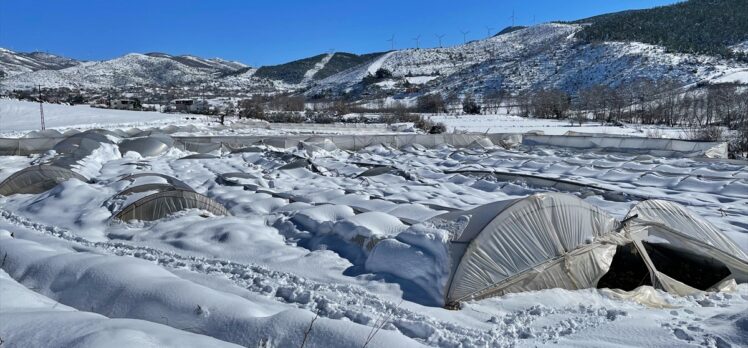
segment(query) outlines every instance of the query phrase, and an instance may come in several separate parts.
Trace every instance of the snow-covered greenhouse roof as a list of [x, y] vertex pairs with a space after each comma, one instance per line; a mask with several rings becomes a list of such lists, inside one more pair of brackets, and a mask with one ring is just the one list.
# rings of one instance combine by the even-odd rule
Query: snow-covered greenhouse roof
[[123, 140], [119, 145], [119, 149], [122, 154], [129, 152], [135, 152], [143, 156], [156, 156], [166, 151], [173, 146], [174, 140], [166, 135], [162, 135], [155, 135], [136, 138], [131, 138]]
[[153, 221], [167, 216], [176, 212], [188, 209], [195, 209], [204, 210], [216, 215], [230, 215], [224, 206], [205, 196], [196, 192], [187, 184], [175, 178], [166, 175], [153, 173], [141, 173], [128, 176], [120, 180], [130, 182], [125, 188], [112, 198], [114, 202], [110, 204], [110, 209], [114, 210], [114, 218], [124, 221], [135, 220]]
[[36, 194], [44, 192], [51, 189], [60, 183], [72, 179], [77, 179], [85, 182], [87, 179], [81, 175], [69, 169], [52, 165], [35, 165], [21, 170], [13, 174], [0, 183], [0, 195], [5, 196], [16, 194]]
[[596, 255], [595, 249], [583, 249], [597, 238], [614, 232], [618, 224], [615, 219], [600, 209], [589, 204], [574, 196], [554, 193], [543, 193], [520, 199], [498, 202], [482, 206], [467, 212], [450, 213], [440, 218], [456, 218], [466, 226], [453, 238], [451, 251], [454, 269], [447, 291], [447, 302], [459, 301], [471, 297], [487, 297], [510, 286], [522, 287], [525, 281], [518, 281], [517, 275], [543, 264], [551, 266], [548, 262], [563, 256], [570, 258], [579, 258], [591, 262], [577, 262], [579, 272], [569, 273], [561, 267], [545, 270], [542, 275], [534, 275], [527, 289], [538, 288], [569, 287], [580, 277], [582, 282], [589, 284], [596, 280], [588, 276], [599, 272], [602, 266], [598, 260], [602, 255]]

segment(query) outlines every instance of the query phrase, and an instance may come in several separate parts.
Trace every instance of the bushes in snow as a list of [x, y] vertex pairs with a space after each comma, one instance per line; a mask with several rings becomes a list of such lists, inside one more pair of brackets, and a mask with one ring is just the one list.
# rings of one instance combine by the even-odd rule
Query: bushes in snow
[[464, 113], [469, 114], [480, 114], [481, 112], [481, 107], [475, 100], [472, 95], [468, 94], [464, 96], [462, 103], [462, 109]]
[[437, 94], [429, 94], [421, 96], [417, 98], [416, 107], [416, 111], [424, 113], [432, 113], [437, 114], [442, 112], [446, 112], [445, 103], [444, 99], [441, 94], [435, 93]]
[[258, 98], [251, 98], [239, 101], [239, 112], [238, 114], [239, 118], [248, 118], [266, 120], [265, 111], [263, 106], [261, 102]]

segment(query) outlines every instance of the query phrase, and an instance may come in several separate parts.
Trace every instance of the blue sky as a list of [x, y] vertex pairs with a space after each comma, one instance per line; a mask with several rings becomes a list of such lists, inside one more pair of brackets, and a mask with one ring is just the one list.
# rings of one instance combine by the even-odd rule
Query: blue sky
[[359, 53], [389, 50], [390, 45], [386, 40], [394, 34], [397, 48], [415, 47], [414, 37], [421, 35], [420, 47], [432, 47], [437, 45], [435, 34], [444, 34], [444, 45], [454, 45], [462, 42], [462, 30], [470, 31], [468, 40], [487, 36], [487, 27], [492, 27], [494, 32], [511, 24], [512, 10], [518, 25], [560, 20], [572, 20], [609, 12], [669, 4], [676, 0], [435, 0], [424, 1], [400, 0], [357, 1], [245, 0], [149, 0], [101, 0], [97, 1], [71, 0], [0, 0], [0, 46], [19, 51], [45, 51], [85, 60], [109, 59], [131, 52], [164, 52], [172, 54], [188, 54], [237, 60], [254, 66], [277, 64], [332, 50]]

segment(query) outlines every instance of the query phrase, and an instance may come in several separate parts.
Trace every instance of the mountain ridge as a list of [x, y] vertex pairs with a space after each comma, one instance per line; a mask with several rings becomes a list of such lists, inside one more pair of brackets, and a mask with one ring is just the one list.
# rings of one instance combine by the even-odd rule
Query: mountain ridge
[[[406, 49], [365, 54], [329, 52], [281, 64], [254, 68], [241, 63], [218, 58], [206, 59], [190, 55], [173, 55], [157, 52], [143, 54], [135, 53], [104, 61], [81, 62], [50, 55], [48, 61], [59, 61], [58, 65], [48, 63], [53, 70], [36, 70], [31, 66], [0, 79], [0, 89], [29, 88], [41, 84], [47, 87], [91, 88], [156, 87], [177, 87], [210, 88], [232, 93], [260, 91], [302, 93], [308, 96], [328, 98], [359, 98], [406, 97], [429, 93], [454, 94], [484, 94], [499, 91], [514, 93], [528, 89], [557, 88], [572, 94], [594, 85], [614, 86], [642, 79], [656, 81], [667, 80], [683, 86], [717, 79], [748, 68], [748, 63], [714, 52], [680, 52], [667, 45], [622, 39], [600, 40], [588, 37], [588, 33], [598, 23], [611, 23], [652, 11], [673, 11], [691, 16], [693, 11], [678, 10], [685, 6], [703, 5], [703, 0], [692, 0], [684, 3], [644, 10], [634, 10], [601, 15], [573, 22], [554, 22], [525, 27], [510, 27], [491, 37], [449, 47]], [[725, 47], [736, 55], [748, 53], [748, 36]], [[34, 55], [19, 53], [16, 60], [8, 58], [6, 62], [23, 61]], [[735, 0], [718, 0], [729, 4]]]

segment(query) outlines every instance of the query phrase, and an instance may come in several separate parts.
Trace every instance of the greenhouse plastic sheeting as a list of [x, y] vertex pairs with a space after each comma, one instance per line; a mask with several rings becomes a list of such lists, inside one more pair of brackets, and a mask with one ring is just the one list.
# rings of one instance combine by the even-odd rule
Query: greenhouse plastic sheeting
[[135, 152], [143, 156], [156, 156], [168, 150], [171, 145], [164, 141], [164, 137], [156, 136], [128, 139], [123, 140], [119, 145], [120, 153], [124, 154], [128, 152]]
[[66, 139], [62, 137], [58, 137], [56, 138], [0, 138], [0, 155], [7, 156], [15, 155], [16, 156], [25, 156], [44, 152], [50, 150], [58, 143]]
[[678, 249], [691, 251], [710, 259], [719, 261], [729, 269], [731, 275], [725, 280], [733, 279], [739, 282], [748, 282], [748, 257], [732, 240], [707, 221], [676, 203], [659, 200], [650, 200], [638, 204], [632, 208], [627, 217], [633, 219], [624, 229], [627, 238], [633, 240], [649, 269], [651, 278], [652, 284], [667, 291], [683, 295], [691, 295], [699, 291], [657, 270], [657, 266], [648, 257], [642, 241], [654, 238], [654, 242], [668, 244]]
[[637, 223], [653, 224], [667, 227], [693, 239], [698, 240], [743, 260], [748, 262], [748, 257], [739, 246], [710, 223], [677, 203], [663, 200], [649, 200], [636, 204], [627, 215], [630, 217], [637, 216]]
[[725, 143], [715, 142], [704, 142], [668, 139], [664, 139], [629, 137], [610, 136], [606, 137], [600, 136], [584, 136], [580, 135], [566, 136], [540, 135], [531, 135], [525, 134], [523, 137], [523, 144], [531, 146], [539, 145], [544, 146], [552, 146], [585, 149], [614, 149], [617, 151], [636, 151], [641, 152], [654, 151], [663, 154], [676, 152], [693, 156], [706, 156], [708, 153], [711, 158], [727, 158], [727, 150]]
[[[612, 233], [618, 224], [616, 220], [600, 209], [589, 204], [574, 196], [554, 193], [543, 193], [463, 213], [469, 217], [470, 221], [453, 244], [469, 243], [460, 258], [458, 248], [453, 249], [453, 257], [457, 265], [447, 290], [447, 302], [457, 301], [487, 293], [512, 277], [557, 258], [563, 256], [580, 247], [594, 242], [596, 238]], [[545, 279], [540, 283], [555, 284], [579, 282], [568, 272], [554, 272], [544, 276], [553, 275], [559, 279]], [[581, 267], [580, 274], [596, 274], [600, 272], [585, 269], [592, 267], [601, 268], [605, 263], [595, 262], [580, 262], [573, 267]], [[589, 284], [581, 284], [577, 287], [589, 286]]]
[[549, 262], [539, 265], [506, 280], [496, 285], [470, 295], [475, 298], [483, 298], [499, 296], [506, 294], [555, 288], [572, 289], [579, 289], [595, 287], [600, 278], [608, 271], [615, 255], [617, 244], [594, 244], [570, 252]]
[[117, 219], [125, 221], [134, 220], [153, 221], [167, 216], [176, 212], [188, 209], [198, 209], [205, 210], [215, 215], [230, 215], [226, 209], [222, 205], [203, 195], [192, 191], [180, 189], [175, 189], [156, 193], [142, 198], [125, 207], [113, 217]]
[[85, 182], [87, 179], [81, 175], [65, 168], [49, 165], [36, 165], [19, 171], [13, 174], [0, 183], [0, 195], [5, 196], [16, 194], [36, 194], [41, 193], [53, 188], [60, 183], [74, 178]]

